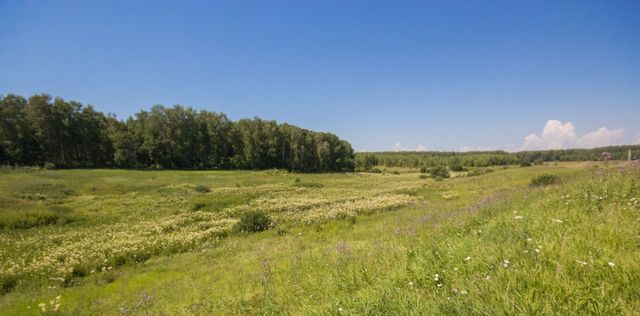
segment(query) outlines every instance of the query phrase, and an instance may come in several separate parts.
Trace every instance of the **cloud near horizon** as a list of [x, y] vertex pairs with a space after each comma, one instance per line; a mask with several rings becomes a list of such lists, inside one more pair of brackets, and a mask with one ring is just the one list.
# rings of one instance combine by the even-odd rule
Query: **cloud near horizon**
[[425, 145], [420, 144], [414, 149], [410, 149], [403, 146], [402, 145], [401, 143], [397, 142], [392, 146], [392, 151], [398, 152], [403, 151], [427, 151], [427, 149]]
[[595, 131], [590, 132], [580, 137], [576, 133], [574, 124], [570, 122], [563, 123], [558, 120], [548, 120], [540, 135], [532, 134], [525, 137], [521, 150], [536, 150], [557, 149], [574, 148], [578, 147], [583, 148], [591, 148], [611, 145], [615, 145], [620, 140], [624, 137], [624, 130], [620, 129], [610, 130], [605, 127], [601, 127]]

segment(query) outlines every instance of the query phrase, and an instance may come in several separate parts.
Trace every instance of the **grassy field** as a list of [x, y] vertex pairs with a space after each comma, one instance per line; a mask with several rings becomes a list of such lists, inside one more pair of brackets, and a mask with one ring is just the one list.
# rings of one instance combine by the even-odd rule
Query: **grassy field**
[[[51, 314], [148, 315], [213, 314], [491, 314], [638, 314], [640, 306], [640, 168], [625, 164], [567, 163], [532, 167], [493, 168], [494, 172], [472, 177], [459, 176], [441, 181], [420, 178], [418, 170], [398, 169], [399, 174], [300, 174], [278, 171], [166, 171], [2, 169], [0, 173], [0, 315]], [[251, 210], [267, 213], [273, 222], [269, 231], [247, 234], [233, 230], [240, 217]], [[558, 175], [556, 184], [530, 186], [531, 179], [542, 174]]]

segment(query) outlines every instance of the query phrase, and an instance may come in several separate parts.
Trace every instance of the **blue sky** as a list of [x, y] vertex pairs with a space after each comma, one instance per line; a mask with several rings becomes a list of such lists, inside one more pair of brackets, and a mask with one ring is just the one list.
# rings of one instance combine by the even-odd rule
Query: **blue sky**
[[0, 1], [0, 94], [15, 93], [25, 95], [42, 92], [91, 104], [101, 111], [115, 113], [122, 119], [154, 104], [181, 104], [225, 113], [232, 119], [257, 116], [317, 130], [330, 131], [350, 141], [356, 150], [428, 149], [437, 150], [565, 148], [640, 142], [640, 1], [200, 1]]

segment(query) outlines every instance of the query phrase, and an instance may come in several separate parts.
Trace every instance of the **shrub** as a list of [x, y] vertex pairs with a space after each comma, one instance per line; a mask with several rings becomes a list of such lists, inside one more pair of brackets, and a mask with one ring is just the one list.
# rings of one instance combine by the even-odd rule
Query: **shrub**
[[427, 168], [425, 167], [421, 167], [420, 169], [420, 173], [427, 173]]
[[527, 161], [524, 161], [520, 163], [520, 167], [528, 167], [532, 166], [531, 162]]
[[198, 202], [194, 204], [192, 208], [193, 211], [197, 211], [203, 209], [206, 205], [206, 203], [202, 202]]
[[469, 177], [484, 175], [489, 173], [493, 172], [493, 170], [488, 168], [486, 169], [475, 169], [467, 173], [466, 176]]
[[558, 182], [559, 178], [557, 175], [549, 174], [543, 174], [533, 178], [530, 183], [531, 186], [545, 186], [555, 184]]
[[368, 172], [375, 173], [383, 173], [383, 171], [381, 169], [377, 168], [373, 168]]
[[465, 169], [458, 161], [454, 161], [449, 165], [449, 169], [452, 171], [457, 172], [465, 171]]
[[422, 174], [418, 177], [421, 179], [426, 179], [429, 177], [427, 176], [428, 175]]
[[14, 289], [17, 284], [18, 278], [12, 275], [6, 275], [4, 276], [0, 276], [0, 295], [2, 295], [6, 294], [10, 292]]
[[391, 174], [396, 175], [400, 175], [400, 172], [395, 170], [391, 172]]
[[238, 223], [236, 224], [235, 229], [238, 232], [250, 233], [263, 231], [268, 229], [272, 224], [271, 218], [263, 212], [257, 211], [249, 211], [242, 214]]
[[437, 166], [430, 169], [429, 172], [432, 178], [437, 178], [439, 177], [445, 179], [443, 178], [448, 178], [450, 177], [449, 172], [446, 167], [442, 166]]
[[199, 193], [206, 193], [210, 192], [210, 190], [207, 186], [203, 185], [196, 185], [193, 190]]

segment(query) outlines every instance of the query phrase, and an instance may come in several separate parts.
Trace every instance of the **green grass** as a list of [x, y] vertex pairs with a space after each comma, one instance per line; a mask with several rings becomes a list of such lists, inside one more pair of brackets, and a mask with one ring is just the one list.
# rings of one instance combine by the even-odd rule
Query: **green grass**
[[[633, 314], [640, 310], [640, 258], [640, 171], [614, 164], [595, 168], [586, 163], [522, 168], [494, 168], [495, 172], [443, 180], [420, 179], [418, 170], [400, 170], [399, 174], [292, 174], [275, 170], [260, 172], [230, 171], [196, 172], [164, 171], [76, 170], [54, 171], [0, 170], [0, 212], [4, 215], [31, 209], [65, 208], [64, 215], [74, 219], [25, 228], [1, 228], [1, 262], [0, 314], [38, 314], [41, 302], [49, 312], [58, 303], [60, 314], [162, 314], [359, 314]], [[235, 233], [233, 227], [246, 212], [267, 213], [276, 227], [255, 234]], [[560, 183], [543, 187], [530, 187], [531, 179], [543, 174], [558, 175]], [[44, 194], [46, 199], [31, 199], [16, 195], [16, 188], [32, 188], [30, 195]], [[11, 264], [37, 261], [47, 258], [26, 273]], [[48, 253], [67, 254], [67, 258], [48, 259]], [[205, 186], [211, 192], [197, 192], [196, 186]], [[320, 183], [305, 187], [294, 183]]]

